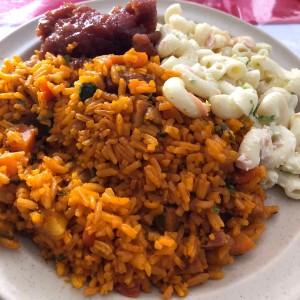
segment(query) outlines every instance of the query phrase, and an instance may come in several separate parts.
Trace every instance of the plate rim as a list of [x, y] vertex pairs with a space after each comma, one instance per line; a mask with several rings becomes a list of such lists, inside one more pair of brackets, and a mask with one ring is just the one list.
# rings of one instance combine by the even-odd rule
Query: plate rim
[[[284, 45], [274, 38], [268, 34], [262, 31], [253, 25], [246, 22], [236, 17], [224, 12], [192, 2], [181, 1], [158, 0], [157, 4], [158, 6], [164, 3], [164, 5], [169, 5], [173, 3], [180, 3], [183, 7], [192, 7], [196, 9], [208, 12], [209, 14], [221, 16], [221, 18], [225, 18], [229, 22], [235, 21], [236, 22], [243, 25], [244, 28], [249, 28], [251, 32], [259, 32], [260, 36], [266, 37], [266, 40], [271, 41], [272, 46], [280, 46], [279, 48], [283, 49], [288, 55], [290, 60], [296, 65], [300, 65], [300, 58]], [[0, 56], [2, 47], [3, 49], [3, 44], [11, 43], [12, 40], [14, 40], [16, 35], [28, 28], [36, 27], [37, 23], [41, 16], [38, 16], [15, 28], [15, 30], [5, 37], [0, 41]], [[97, 0], [95, 1], [86, 1], [75, 4], [78, 5], [88, 5], [92, 7], [100, 5], [102, 3], [109, 3], [112, 8], [114, 2], [129, 2], [126, 0], [119, 1], [115, 0]], [[290, 243], [288, 248], [284, 251], [287, 253], [293, 245], [297, 244], [300, 249], [300, 229], [296, 237], [295, 235], [295, 240]], [[284, 300], [282, 299], [293, 300], [300, 300], [292, 295], [291, 295], [283, 299], [280, 294], [278, 300]], [[0, 285], [0, 298], [5, 295]], [[209, 298], [209, 294], [207, 298], [201, 298], [204, 300], [209, 299], [220, 299], [213, 296], [215, 298]], [[78, 298], [82, 296], [80, 291], [75, 292], [79, 294]], [[34, 38], [34, 43], [38, 41], [38, 37]], [[186, 297], [186, 299], [197, 299], [195, 298]], [[1, 279], [1, 267], [0, 265], [0, 281]], [[300, 286], [296, 292], [300, 293]], [[253, 298], [242, 298], [249, 300]], [[18, 299], [16, 298], [5, 298], [8, 299]], [[300, 255], [298, 259], [299, 259], [298, 263], [300, 263]], [[121, 298], [118, 294], [117, 299]], [[228, 298], [226, 298], [219, 298], [224, 300]], [[183, 14], [185, 14], [184, 8], [183, 9]], [[276, 258], [281, 259], [281, 256]], [[54, 276], [57, 276], [54, 271]], [[226, 289], [230, 288], [229, 285]], [[247, 277], [246, 279], [243, 281], [247, 281]], [[58, 279], [62, 281], [64, 279]], [[251, 294], [250, 297], [254, 297]], [[221, 26], [220, 28], [224, 30]], [[226, 278], [226, 272], [225, 275]]]

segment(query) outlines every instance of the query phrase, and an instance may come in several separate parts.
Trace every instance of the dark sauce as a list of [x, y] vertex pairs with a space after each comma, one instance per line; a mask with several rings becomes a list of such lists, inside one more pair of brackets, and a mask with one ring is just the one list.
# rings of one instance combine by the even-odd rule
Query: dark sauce
[[[47, 52], [64, 55], [68, 54], [73, 57], [93, 57], [106, 54], [123, 54], [133, 46], [137, 51], [145, 51], [149, 56], [156, 55], [155, 46], [160, 37], [160, 33], [155, 31], [157, 22], [156, 0], [133, 0], [123, 8], [115, 7], [109, 14], [103, 14], [87, 6], [77, 6], [68, 2], [55, 10], [47, 12], [40, 20], [36, 33], [41, 38], [42, 42], [40, 53], [40, 59], [44, 58]], [[72, 45], [72, 47], [68, 49], [68, 45]]]

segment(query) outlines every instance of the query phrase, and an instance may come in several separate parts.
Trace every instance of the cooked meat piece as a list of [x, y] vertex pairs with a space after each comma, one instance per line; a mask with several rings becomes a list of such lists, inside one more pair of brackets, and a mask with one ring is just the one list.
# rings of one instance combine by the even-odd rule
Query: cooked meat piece
[[117, 93], [118, 91], [118, 85], [113, 82], [109, 74], [107, 77], [104, 77], [104, 82], [106, 86], [105, 90], [109, 93]]
[[161, 36], [160, 32], [155, 32], [148, 35], [146, 34], [140, 34], [138, 33], [133, 36], [132, 40], [133, 44], [133, 48], [137, 51], [141, 52], [145, 52], [150, 56], [155, 56], [157, 53], [155, 46], [158, 42]]
[[231, 237], [222, 231], [218, 232], [214, 232], [215, 238], [214, 240], [209, 240], [206, 245], [203, 245], [204, 248], [209, 249], [215, 248], [218, 247], [225, 245], [232, 245], [233, 242]]
[[136, 298], [139, 296], [140, 292], [140, 281], [135, 279], [134, 286], [130, 287], [123, 283], [118, 283], [116, 284], [114, 289], [119, 293], [127, 297]]
[[135, 104], [135, 111], [132, 115], [133, 128], [140, 127], [143, 123], [145, 114], [149, 105], [148, 101], [144, 100], [137, 100]]
[[145, 74], [145, 75], [140, 73], [136, 73], [126, 72], [128, 71], [122, 72], [123, 71], [119, 72], [119, 76], [125, 80], [128, 85], [129, 81], [129, 80], [133, 79], [137, 79], [143, 81], [149, 82], [151, 80], [155, 80], [155, 76], [151, 74]]
[[178, 275], [187, 274], [192, 274], [204, 272], [204, 268], [202, 263], [199, 258], [196, 258], [192, 263], [188, 264], [188, 266], [182, 270], [178, 271], [177, 273]]

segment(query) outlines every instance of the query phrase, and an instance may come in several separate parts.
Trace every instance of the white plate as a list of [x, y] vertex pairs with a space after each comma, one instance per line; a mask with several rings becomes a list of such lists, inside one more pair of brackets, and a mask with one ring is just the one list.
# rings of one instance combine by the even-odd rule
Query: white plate
[[[268, 204], [275, 203], [281, 206], [280, 213], [272, 217], [267, 223], [267, 230], [258, 242], [255, 250], [237, 258], [235, 264], [225, 268], [225, 276], [222, 280], [206, 282], [203, 286], [192, 288], [186, 299], [217, 300], [261, 300], [265, 299], [276, 300], [300, 300], [300, 294], [300, 202], [286, 198], [280, 189], [275, 188], [268, 192]], [[20, 250], [15, 251], [0, 249], [0, 298], [7, 300], [53, 300], [78, 300], [84, 298], [82, 292], [77, 290], [57, 277], [54, 267], [52, 262], [46, 263], [39, 255], [39, 251], [28, 239], [22, 238], [22, 246]], [[272, 57], [287, 68], [300, 67], [299, 59], [280, 43], [254, 27], [231, 16], [209, 8], [189, 3], [181, 3], [185, 16], [198, 22], [207, 22], [228, 31], [232, 35], [250, 35], [258, 42], [265, 42], [273, 45], [273, 52]], [[18, 29], [0, 43], [0, 57], [10, 57], [15, 54], [27, 58], [39, 47], [39, 42], [34, 33], [39, 20], [35, 19]], [[103, 12], [108, 12], [113, 6], [126, 4], [128, 0], [105, 0], [87, 3], [91, 6]], [[171, 2], [167, 0], [159, 0], [158, 12], [160, 17]], [[159, 299], [160, 297], [157, 291], [153, 290], [152, 294], [140, 294], [142, 299]], [[109, 300], [116, 299], [129, 299], [112, 292], [105, 299]], [[98, 294], [91, 299], [101, 299]]]

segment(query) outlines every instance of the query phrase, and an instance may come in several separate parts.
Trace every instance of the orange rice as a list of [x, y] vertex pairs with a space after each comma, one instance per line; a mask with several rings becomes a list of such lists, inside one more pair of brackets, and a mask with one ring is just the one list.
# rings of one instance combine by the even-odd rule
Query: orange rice
[[[106, 294], [114, 289], [124, 294], [137, 296], [139, 291], [150, 292], [152, 285], [158, 287], [165, 299], [170, 298], [174, 292], [183, 297], [188, 294], [188, 287], [201, 284], [210, 279], [219, 279], [223, 277], [222, 267], [234, 262], [234, 256], [242, 254], [255, 247], [255, 242], [263, 232], [265, 220], [279, 209], [275, 206], [264, 206], [265, 195], [259, 181], [265, 178], [265, 168], [258, 167], [248, 172], [239, 170], [234, 167], [240, 142], [253, 123], [247, 118], [223, 120], [212, 115], [199, 119], [190, 119], [178, 111], [162, 94], [162, 84], [169, 78], [180, 74], [161, 68], [158, 56], [148, 59], [145, 54], [131, 50], [122, 56], [109, 55], [87, 60], [82, 68], [77, 69], [64, 57], [47, 54], [44, 60], [38, 60], [38, 53], [26, 62], [17, 57], [5, 61], [0, 76], [0, 245], [15, 249], [20, 246], [14, 235], [14, 230], [28, 234], [39, 247], [43, 258], [55, 260], [58, 276], [68, 276], [75, 289], [84, 287], [84, 295]], [[83, 87], [95, 89], [83, 100]], [[115, 91], [107, 91], [108, 79], [113, 83]], [[133, 76], [129, 81], [122, 74], [127, 72]]]

